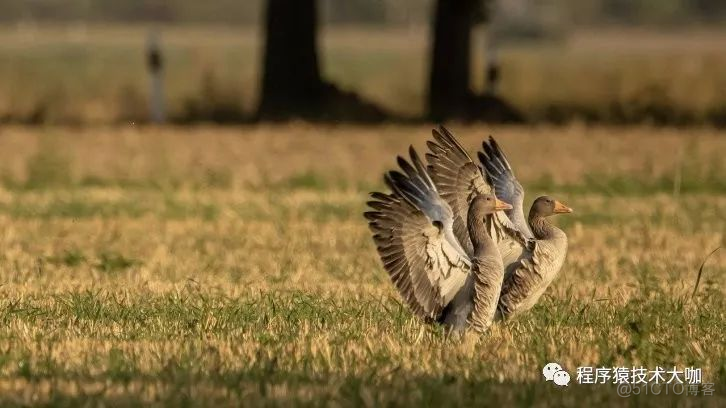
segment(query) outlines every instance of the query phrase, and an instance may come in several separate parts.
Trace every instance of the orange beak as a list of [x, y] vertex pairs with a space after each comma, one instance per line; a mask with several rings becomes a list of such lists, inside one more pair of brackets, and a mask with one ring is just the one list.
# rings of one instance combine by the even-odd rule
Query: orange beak
[[513, 208], [512, 205], [509, 204], [500, 200], [497, 198], [495, 198], [495, 210], [508, 210]]
[[573, 210], [562, 203], [558, 201], [555, 201], [554, 213], [558, 214], [567, 213], [571, 213], [574, 211]]

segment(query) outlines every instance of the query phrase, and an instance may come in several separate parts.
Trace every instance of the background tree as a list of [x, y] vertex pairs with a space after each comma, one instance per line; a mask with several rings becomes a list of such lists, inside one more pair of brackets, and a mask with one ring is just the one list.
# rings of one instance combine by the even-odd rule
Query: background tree
[[268, 0], [266, 11], [264, 65], [261, 100], [258, 115], [269, 118], [277, 118], [285, 115], [289, 112], [296, 112], [304, 114], [302, 110], [311, 109], [320, 102], [323, 86], [320, 74], [317, 47], [317, 0]]
[[464, 111], [470, 92], [469, 82], [471, 57], [471, 30], [474, 20], [474, 13], [480, 0], [439, 0], [436, 5], [433, 26], [431, 69], [429, 88], [429, 104], [430, 116], [437, 121]]
[[265, 44], [263, 66], [262, 91], [257, 115], [259, 119], [272, 120], [281, 120], [298, 117], [309, 119], [335, 120], [339, 119], [369, 121], [381, 120], [386, 116], [380, 109], [359, 99], [355, 94], [343, 91], [322, 79], [320, 72], [317, 37], [318, 13], [316, 0], [268, 0], [265, 21]]
[[491, 0], [437, 0], [435, 8], [432, 35], [432, 47], [428, 105], [430, 119], [437, 121], [453, 118], [471, 120], [477, 119], [508, 122], [521, 120], [520, 115], [509, 105], [494, 94], [476, 95], [471, 88], [471, 35], [474, 25], [488, 20]]

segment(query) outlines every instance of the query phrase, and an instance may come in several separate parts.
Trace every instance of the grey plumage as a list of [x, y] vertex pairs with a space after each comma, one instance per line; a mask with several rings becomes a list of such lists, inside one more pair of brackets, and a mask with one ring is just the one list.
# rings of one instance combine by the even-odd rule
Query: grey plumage
[[[441, 127], [433, 132], [435, 141], [427, 143], [431, 152], [427, 155], [431, 177], [445, 200], [449, 203], [454, 211], [454, 232], [458, 233], [462, 229], [455, 226], [462, 223], [460, 212], [474, 195], [494, 191], [499, 198], [512, 204], [513, 209], [503, 212], [498, 212], [492, 217], [489, 233], [497, 244], [504, 264], [505, 276], [499, 301], [498, 314], [500, 318], [512, 316], [533, 306], [561, 269], [567, 250], [567, 239], [563, 232], [545, 221], [547, 236], [537, 236], [532, 230], [530, 220], [525, 219], [523, 210], [524, 190], [514, 175], [512, 168], [502, 150], [493, 138], [483, 144], [484, 152], [477, 153], [482, 167], [474, 165], [468, 154], [447, 129]], [[466, 241], [464, 237], [457, 234], [458, 239]]]
[[[385, 174], [384, 180], [393, 193], [372, 193], [372, 200], [367, 203], [373, 210], [365, 213], [381, 260], [393, 283], [407, 304], [415, 314], [428, 321], [439, 321], [458, 331], [467, 327], [469, 317], [473, 315], [477, 330], [485, 330], [493, 320], [504, 272], [499, 253], [484, 229], [486, 211], [478, 208], [471, 212], [474, 221], [478, 220], [479, 236], [478, 252], [467, 253], [453, 233], [454, 215], [448, 203], [442, 199], [433, 180], [413, 148], [409, 152], [410, 162], [401, 157], [397, 160], [401, 171], [391, 171]], [[493, 205], [498, 201], [489, 194], [480, 201]], [[475, 302], [487, 302], [478, 306]]]
[[[413, 312], [428, 321], [438, 321], [458, 330], [468, 327], [478, 331], [485, 331], [495, 318], [506, 318], [533, 306], [561, 269], [567, 249], [566, 235], [547, 221], [546, 217], [554, 213], [572, 211], [568, 207], [548, 197], [537, 198], [528, 219], [524, 218], [523, 206], [524, 192], [502, 150], [493, 138], [483, 144], [484, 151], [477, 154], [482, 165], [476, 165], [448, 129], [440, 127], [433, 131], [433, 140], [427, 141], [426, 166], [413, 148], [409, 149], [410, 162], [402, 157], [396, 158], [401, 171], [386, 172], [384, 179], [392, 193], [372, 193], [368, 204], [373, 210], [365, 213], [380, 257], [395, 286]], [[514, 206], [486, 206], [494, 202], [500, 204], [495, 195]]]
[[524, 236], [529, 239], [534, 238], [523, 212], [524, 192], [523, 188], [514, 175], [513, 171], [507, 159], [494, 139], [490, 135], [488, 144], [485, 140], [482, 144], [484, 152], [478, 152], [478, 157], [485, 170], [488, 182], [494, 186], [498, 197], [512, 204], [513, 209], [505, 212], [511, 221]]
[[[523, 212], [524, 190], [516, 178], [509, 162], [494, 138], [490, 136], [488, 142], [481, 143], [485, 152], [478, 152], [478, 157], [485, 171], [487, 180], [497, 190], [497, 195], [511, 202], [514, 208], [506, 212], [513, 225], [528, 240], [528, 246], [521, 252], [516, 260], [505, 259], [506, 272], [498, 307], [497, 318], [511, 317], [534, 306], [544, 292], [560, 271], [565, 259], [568, 245], [565, 233], [547, 221], [546, 217], [554, 213], [543, 214], [537, 205], [538, 201], [545, 199], [561, 205], [548, 197], [539, 197], [532, 206], [527, 220]], [[515, 249], [513, 253], [519, 252]]]

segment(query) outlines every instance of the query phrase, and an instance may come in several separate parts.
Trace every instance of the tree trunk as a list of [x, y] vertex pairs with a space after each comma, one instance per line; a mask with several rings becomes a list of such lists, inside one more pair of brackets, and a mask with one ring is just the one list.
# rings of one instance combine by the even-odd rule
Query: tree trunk
[[324, 88], [320, 73], [317, 50], [317, 8], [316, 0], [268, 0], [266, 14], [266, 40], [264, 54], [264, 68], [258, 117], [277, 119], [289, 116], [305, 116], [308, 111], [317, 107], [323, 98]]
[[429, 90], [429, 115], [431, 119], [439, 121], [452, 117], [459, 117], [466, 114], [468, 100], [470, 95], [471, 35], [472, 26], [477, 16], [479, 0], [437, 0], [434, 22], [432, 56]]

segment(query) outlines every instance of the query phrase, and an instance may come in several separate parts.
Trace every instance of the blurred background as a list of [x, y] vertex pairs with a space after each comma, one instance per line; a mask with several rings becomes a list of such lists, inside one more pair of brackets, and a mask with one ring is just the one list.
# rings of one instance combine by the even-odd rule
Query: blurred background
[[399, 122], [458, 119], [467, 121], [564, 123], [574, 121], [616, 123], [650, 123], [672, 125], [726, 125], [726, 2], [715, 0], [498, 0], [260, 0], [199, 2], [191, 0], [0, 0], [0, 123], [45, 124], [111, 124], [156, 121], [182, 124], [202, 122], [231, 123], [301, 119], [341, 122]]

